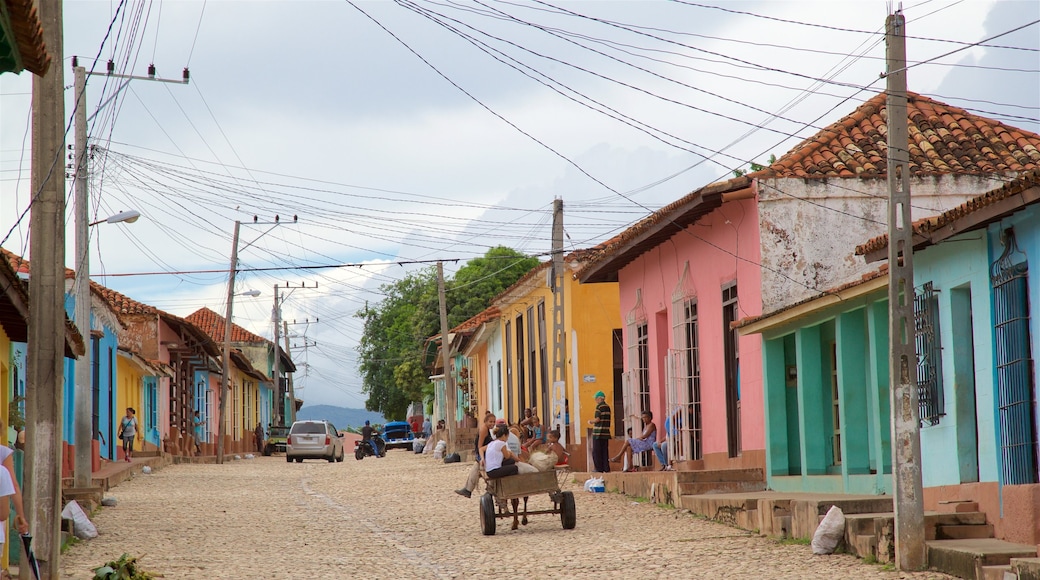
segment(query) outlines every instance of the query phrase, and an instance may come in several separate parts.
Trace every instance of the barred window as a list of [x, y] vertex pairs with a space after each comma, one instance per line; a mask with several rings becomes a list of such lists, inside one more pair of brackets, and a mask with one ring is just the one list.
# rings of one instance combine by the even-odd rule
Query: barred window
[[931, 281], [927, 282], [915, 291], [914, 303], [915, 313], [915, 341], [917, 357], [917, 383], [919, 402], [920, 420], [923, 425], [937, 425], [944, 414], [944, 403], [942, 377], [942, 364], [939, 323], [938, 297]]

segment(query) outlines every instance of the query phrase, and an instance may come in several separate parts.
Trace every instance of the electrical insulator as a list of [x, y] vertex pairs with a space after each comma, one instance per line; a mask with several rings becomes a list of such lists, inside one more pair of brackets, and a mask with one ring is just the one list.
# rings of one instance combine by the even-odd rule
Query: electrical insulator
[[156, 71], [155, 65], [151, 63], [148, 67], [148, 76], [151, 77], [155, 77]]
[[107, 71], [109, 75], [114, 74], [115, 69], [114, 65], [114, 61], [110, 59], [107, 63]]
[[293, 217], [293, 219], [294, 223], [298, 221], [298, 216], [294, 214]]
[[190, 72], [189, 74], [189, 70], [186, 66], [183, 70], [182, 77], [184, 82], [187, 83], [189, 82]]

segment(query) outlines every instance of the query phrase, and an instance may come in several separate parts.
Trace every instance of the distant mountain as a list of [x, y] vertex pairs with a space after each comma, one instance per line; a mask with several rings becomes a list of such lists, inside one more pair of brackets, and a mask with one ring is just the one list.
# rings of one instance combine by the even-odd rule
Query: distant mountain
[[303, 406], [297, 413], [297, 420], [327, 420], [340, 430], [349, 427], [362, 427], [366, 419], [375, 424], [385, 424], [385, 419], [380, 413], [367, 411], [362, 409], [346, 408], [328, 405]]

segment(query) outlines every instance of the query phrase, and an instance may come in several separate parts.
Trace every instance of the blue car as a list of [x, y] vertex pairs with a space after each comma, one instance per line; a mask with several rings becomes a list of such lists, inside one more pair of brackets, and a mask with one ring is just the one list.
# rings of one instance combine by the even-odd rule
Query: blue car
[[387, 422], [383, 427], [383, 438], [386, 445], [386, 449], [399, 448], [410, 449], [412, 448], [414, 436], [409, 423], [402, 421]]

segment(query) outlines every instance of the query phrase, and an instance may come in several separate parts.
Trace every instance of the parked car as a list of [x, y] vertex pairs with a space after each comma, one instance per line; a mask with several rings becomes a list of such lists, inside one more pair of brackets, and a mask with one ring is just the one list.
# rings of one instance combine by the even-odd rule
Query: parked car
[[338, 431], [330, 422], [321, 420], [306, 420], [294, 422], [288, 434], [286, 444], [286, 456], [287, 462], [295, 461], [299, 463], [304, 459], [325, 459], [330, 462], [336, 461], [341, 462], [344, 458], [343, 438]]
[[289, 427], [282, 425], [273, 425], [269, 427], [269, 435], [262, 452], [264, 456], [269, 456], [275, 452], [286, 452], [286, 443]]
[[410, 449], [412, 448], [414, 436], [410, 424], [403, 421], [392, 421], [385, 424], [383, 430], [383, 437], [387, 449], [399, 448]]

